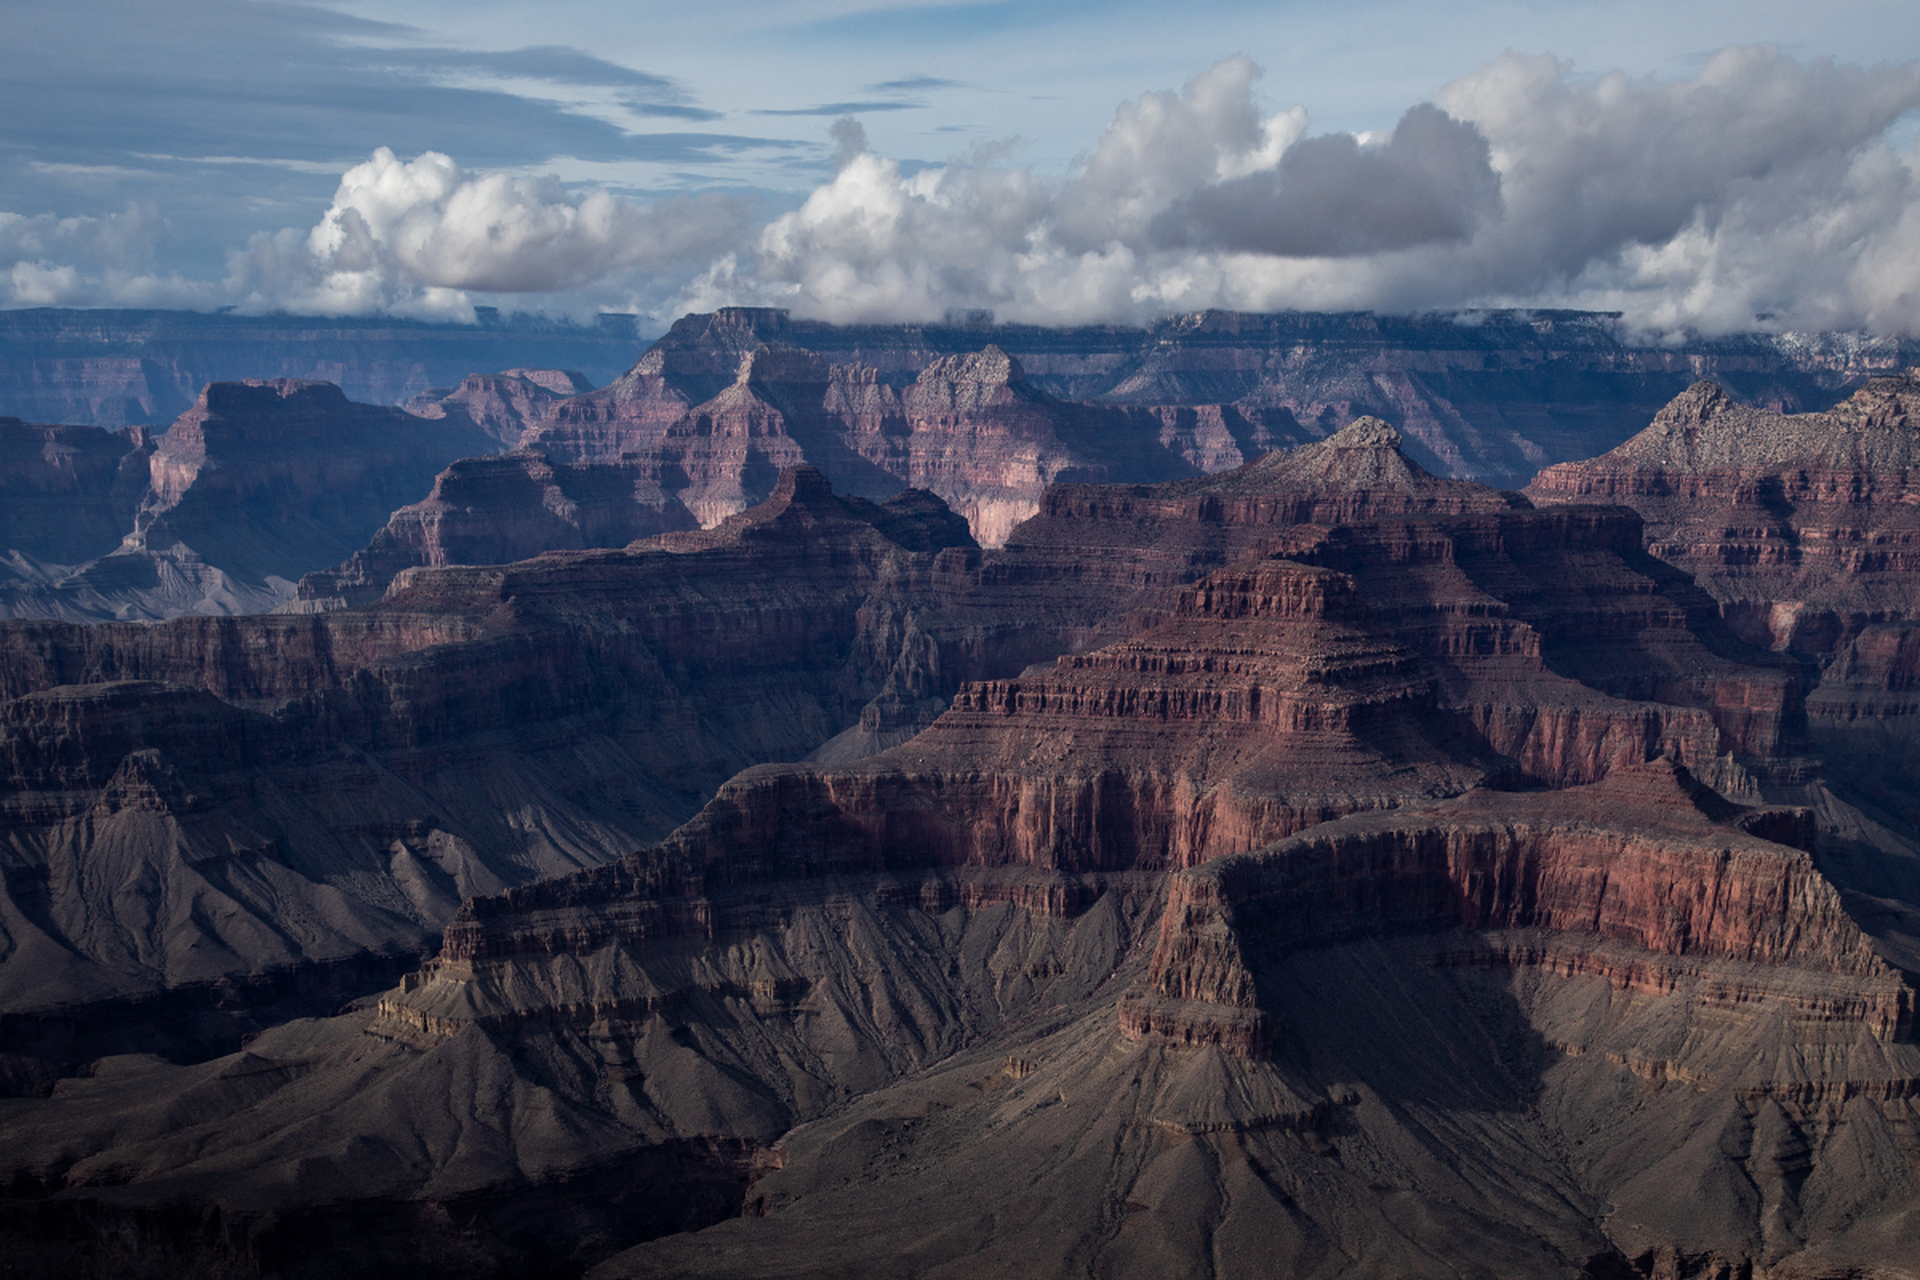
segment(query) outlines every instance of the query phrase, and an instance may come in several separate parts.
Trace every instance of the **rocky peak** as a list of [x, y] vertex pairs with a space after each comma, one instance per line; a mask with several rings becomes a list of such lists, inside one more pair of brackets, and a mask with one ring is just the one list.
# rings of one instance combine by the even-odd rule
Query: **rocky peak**
[[911, 410], [924, 413], [947, 413], [976, 411], [1017, 401], [1041, 399], [1043, 395], [1028, 383], [1024, 369], [1018, 360], [997, 345], [991, 344], [977, 352], [942, 357], [930, 363], [904, 397]]
[[513, 368], [497, 374], [469, 374], [457, 388], [432, 388], [413, 398], [403, 408], [416, 417], [439, 420], [457, 413], [493, 438], [501, 451], [513, 451], [529, 433], [535, 432], [558, 400], [590, 392], [593, 388], [583, 375], [571, 371], [541, 368]]
[[1741, 404], [1711, 381], [1697, 382], [1661, 410], [1646, 429], [1611, 452], [1589, 463], [1569, 463], [1550, 470], [1629, 466], [1643, 470], [1694, 473], [1723, 469], [1768, 469], [1793, 466], [1839, 469], [1901, 470], [1920, 462], [1909, 421], [1920, 412], [1920, 376], [1910, 373], [1874, 378], [1847, 400], [1824, 413], [1786, 414]]
[[834, 498], [832, 486], [823, 473], [811, 464], [803, 464], [785, 470], [781, 475], [766, 505], [790, 506], [796, 503], [803, 505], [816, 505]]
[[583, 374], [570, 370], [539, 368], [514, 368], [503, 371], [500, 377], [522, 379], [541, 387], [560, 397], [583, 393], [592, 389], [592, 384]]
[[1340, 515], [1322, 514], [1301, 522], [1324, 522], [1327, 518], [1350, 519], [1364, 512], [1377, 515], [1429, 511], [1454, 513], [1505, 510], [1527, 505], [1519, 496], [1472, 482], [1437, 478], [1404, 454], [1402, 433], [1377, 417], [1363, 415], [1322, 441], [1267, 455], [1240, 469], [1188, 484], [1227, 496], [1270, 496], [1338, 502]]
[[1326, 448], [1334, 450], [1378, 451], [1400, 452], [1403, 442], [1402, 433], [1377, 417], [1361, 416], [1338, 430], [1324, 442]]

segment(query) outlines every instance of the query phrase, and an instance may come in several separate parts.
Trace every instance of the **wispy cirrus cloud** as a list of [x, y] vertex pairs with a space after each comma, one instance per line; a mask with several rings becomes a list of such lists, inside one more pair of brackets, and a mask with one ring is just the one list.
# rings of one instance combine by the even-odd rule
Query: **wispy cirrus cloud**
[[936, 89], [965, 87], [963, 82], [928, 75], [912, 75], [904, 78], [880, 82], [864, 86], [866, 91], [872, 93], [913, 93]]
[[887, 112], [920, 109], [926, 105], [920, 101], [883, 99], [877, 100], [833, 102], [802, 108], [761, 108], [753, 110], [751, 114], [761, 116], [805, 116], [834, 117], [879, 112]]

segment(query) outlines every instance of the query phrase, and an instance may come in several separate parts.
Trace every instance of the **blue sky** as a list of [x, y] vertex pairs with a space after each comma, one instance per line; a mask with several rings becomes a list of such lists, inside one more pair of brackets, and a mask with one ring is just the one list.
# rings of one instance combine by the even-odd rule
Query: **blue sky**
[[[1813, 323], [1913, 328], [1920, 282], [1893, 277], [1914, 236], [1914, 107], [1920, 103], [1920, 7], [1906, 0], [1806, 3], [1082, 3], [876, 4], [859, 0], [739, 1], [714, 7], [637, 3], [263, 3], [251, 0], [72, 0], [9, 7], [0, 44], [0, 304], [225, 306], [461, 316], [477, 303], [588, 313], [769, 300], [837, 317], [906, 318], [961, 304], [1032, 319], [1130, 318], [1193, 305], [1439, 307], [1537, 301], [1618, 306], [1654, 325], [1734, 326], [1757, 311]], [[1591, 137], [1582, 177], [1533, 122], [1557, 111], [1560, 128]], [[1379, 230], [1356, 241], [1332, 232], [1362, 223]], [[1817, 263], [1758, 268], [1783, 254]], [[1426, 128], [1408, 110], [1437, 102]]]

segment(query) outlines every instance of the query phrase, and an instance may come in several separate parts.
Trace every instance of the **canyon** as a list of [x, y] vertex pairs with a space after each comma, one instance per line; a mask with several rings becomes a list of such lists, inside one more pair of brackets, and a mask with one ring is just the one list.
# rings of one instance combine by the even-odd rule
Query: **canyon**
[[[407, 566], [510, 562], [551, 550], [620, 546], [636, 537], [716, 522], [767, 497], [781, 470], [806, 461], [843, 491], [880, 501], [904, 486], [929, 488], [962, 514], [983, 546], [998, 546], [1057, 482], [1148, 483], [1224, 471], [1371, 415], [1395, 424], [1411, 457], [1437, 474], [1518, 486], [1543, 465], [1590, 456], [1620, 443], [1690, 380], [1709, 373], [1755, 404], [1814, 411], [1905, 359], [1901, 345], [1817, 334], [1639, 345], [1607, 315], [1492, 311], [1452, 317], [1199, 313], [1145, 328], [1038, 329], [961, 316], [937, 326], [834, 326], [771, 309], [734, 308], [679, 320], [618, 377], [606, 377], [622, 341], [619, 318], [593, 331], [498, 320], [476, 327], [297, 323], [290, 318], [192, 317], [153, 313], [10, 312], [0, 348], [0, 412], [62, 411], [66, 423], [124, 427], [119, 437], [67, 425], [66, 444], [0, 474], [5, 505], [74, 483], [68, 459], [118, 453], [115, 480], [92, 478], [91, 538], [54, 549], [23, 533], [7, 544], [0, 615], [98, 621], [330, 608], [370, 602]], [[359, 453], [381, 406], [342, 398], [325, 409], [306, 391], [304, 423], [228, 411], [232, 432], [208, 440], [204, 399], [158, 431], [179, 394], [156, 383], [244, 362], [269, 384], [331, 379], [359, 398], [403, 406], [413, 422], [389, 418], [388, 448], [408, 440], [408, 460], [348, 504], [352, 485], [319, 460]], [[162, 520], [155, 544], [142, 522], [184, 500], [190, 509], [231, 479], [257, 502], [244, 563], [206, 527]], [[426, 385], [451, 360], [495, 350], [584, 357], [597, 376], [526, 364]], [[131, 352], [148, 389], [127, 400], [95, 355], [68, 360], [68, 350]], [[264, 458], [296, 437], [315, 457], [301, 472]], [[44, 427], [0, 422], [29, 451]], [[283, 510], [285, 498], [333, 509]]]
[[[1905, 1276], [1920, 1253], [1919, 831], [1909, 450], [1917, 383], [1877, 347], [1730, 340], [1659, 363], [1592, 318], [1177, 317], [1150, 331], [836, 327], [740, 309], [684, 320], [601, 390], [522, 362], [384, 410], [307, 382], [216, 384], [165, 434], [7, 424], [8, 488], [75, 519], [15, 518], [36, 564], [182, 548], [238, 578], [296, 521], [340, 530], [275, 613], [88, 622], [58, 616], [0, 622], [0, 1186], [0, 1240], [28, 1265], [59, 1274], [769, 1276], [884, 1275]], [[368, 488], [317, 445], [360, 421], [355, 457], [462, 448], [340, 517], [284, 502], [249, 515], [248, 493]], [[222, 428], [257, 403], [283, 434]], [[1380, 362], [1415, 349], [1427, 363], [1397, 381]]]

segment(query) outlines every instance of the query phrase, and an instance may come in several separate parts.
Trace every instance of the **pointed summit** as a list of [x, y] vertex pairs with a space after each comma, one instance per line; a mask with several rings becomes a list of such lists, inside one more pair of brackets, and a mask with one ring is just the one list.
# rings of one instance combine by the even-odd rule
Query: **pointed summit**
[[1329, 523], [1386, 516], [1428, 513], [1445, 514], [1505, 510], [1528, 505], [1523, 497], [1473, 482], [1436, 477], [1404, 454], [1402, 432], [1377, 417], [1363, 415], [1321, 441], [1267, 455], [1233, 471], [1178, 484], [1182, 492], [1201, 492], [1238, 499], [1267, 499], [1285, 506], [1292, 523]]
[[1036, 402], [1047, 398], [1028, 383], [1024, 368], [1017, 359], [998, 346], [991, 343], [977, 352], [942, 357], [929, 364], [903, 398], [909, 412], [935, 415], [978, 411], [1019, 402]]

